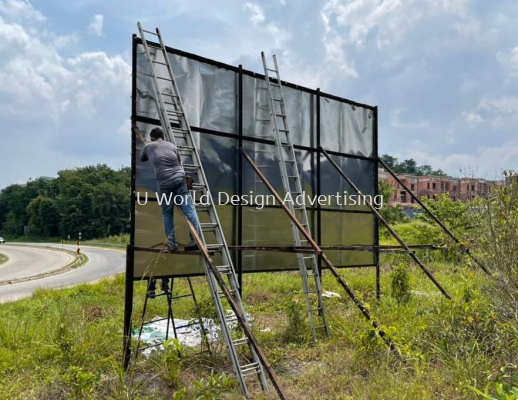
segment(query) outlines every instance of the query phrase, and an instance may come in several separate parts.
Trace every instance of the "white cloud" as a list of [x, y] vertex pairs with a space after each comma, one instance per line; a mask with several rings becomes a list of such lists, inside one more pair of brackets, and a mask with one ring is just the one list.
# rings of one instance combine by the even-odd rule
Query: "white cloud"
[[474, 173], [477, 177], [489, 179], [498, 179], [502, 171], [516, 165], [515, 159], [518, 159], [518, 139], [514, 139], [497, 146], [488, 146], [469, 153], [455, 153], [447, 155], [441, 155], [438, 148], [433, 152], [422, 150], [417, 150], [413, 149], [404, 153], [401, 159], [413, 158], [419, 164], [426, 164], [431, 165], [435, 168], [439, 168], [453, 176], [461, 176], [468, 171]]
[[510, 68], [512, 71], [514, 75], [518, 75], [518, 46], [510, 50], [505, 52], [501, 52], [497, 53], [497, 59], [504, 65]]
[[[22, 135], [24, 143], [29, 143], [39, 151], [32, 151], [27, 159], [22, 160], [27, 169], [26, 175], [34, 177], [64, 168], [59, 162], [76, 158], [77, 162], [83, 165], [97, 157], [98, 163], [102, 153], [110, 152], [120, 165], [121, 154], [126, 154], [120, 140], [116, 139], [116, 130], [123, 125], [128, 116], [131, 81], [131, 67], [119, 54], [111, 56], [102, 51], [79, 51], [72, 57], [67, 57], [77, 40], [76, 35], [58, 35], [50, 31], [45, 18], [27, 2], [10, 0], [6, 3], [0, 3], [2, 7], [10, 6], [6, 19], [0, 18], [0, 49], [3, 55], [0, 65], [0, 119], [18, 135]], [[16, 164], [9, 152], [8, 147], [0, 146], [0, 158]], [[89, 149], [96, 142], [96, 156]], [[19, 10], [25, 10], [22, 17]]]
[[421, 119], [415, 122], [401, 122], [401, 113], [405, 111], [405, 109], [396, 109], [393, 113], [391, 123], [394, 128], [417, 129], [426, 129], [430, 127], [430, 123]]
[[323, 11], [328, 20], [335, 17], [337, 25], [347, 28], [347, 35], [343, 38], [348, 43], [360, 47], [364, 46], [366, 37], [373, 31], [376, 35], [378, 47], [391, 47], [405, 39], [405, 34], [423, 19], [438, 16], [454, 16], [458, 21], [454, 27], [462, 34], [472, 34], [479, 31], [479, 22], [469, 16], [468, 8], [469, 0], [422, 0], [418, 1], [408, 0], [354, 0], [350, 1], [342, 0], [328, 0], [324, 6]]
[[33, 8], [29, 2], [25, 0], [2, 0], [0, 3], [0, 14], [2, 14], [7, 18], [13, 19], [21, 21], [25, 20], [29, 20], [33, 22], [44, 22], [46, 19], [41, 12]]
[[478, 125], [484, 121], [484, 120], [477, 112], [473, 112], [463, 111], [461, 115], [462, 120], [468, 124], [469, 126], [474, 127]]
[[89, 29], [98, 36], [102, 36], [103, 27], [103, 23], [104, 19], [103, 15], [94, 15], [94, 16], [89, 26]]
[[249, 2], [245, 4], [245, 8], [251, 11], [250, 22], [251, 22], [255, 25], [262, 23], [266, 20], [265, 19], [264, 13], [262, 9], [259, 5], [252, 3]]

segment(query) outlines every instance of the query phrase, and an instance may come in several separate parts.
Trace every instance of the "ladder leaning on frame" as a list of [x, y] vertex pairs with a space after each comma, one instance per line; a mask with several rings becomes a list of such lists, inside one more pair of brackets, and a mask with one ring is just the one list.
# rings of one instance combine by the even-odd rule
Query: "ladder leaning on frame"
[[[268, 91], [269, 103], [277, 153], [284, 191], [286, 195], [290, 194], [293, 200], [298, 196], [303, 194], [301, 179], [298, 169], [295, 151], [288, 126], [287, 115], [277, 60], [273, 54], [274, 69], [268, 68], [264, 52], [261, 52]], [[326, 336], [330, 335], [325, 315], [322, 294], [322, 285], [317, 263], [316, 255], [310, 254], [297, 253], [297, 260], [300, 274], [302, 279], [307, 311], [314, 342], [316, 341], [318, 330], [324, 330]], [[293, 201], [287, 202], [291, 212], [297, 219], [305, 230], [310, 234], [310, 228], [305, 203], [295, 205]], [[295, 246], [308, 245], [308, 240], [301, 237], [300, 231], [294, 222], [290, 220]], [[313, 293], [317, 298], [317, 307], [312, 305], [310, 296]], [[272, 82], [269, 76], [269, 72], [275, 72], [276, 80]], [[315, 319], [320, 319], [318, 326]], [[309, 283], [313, 277], [313, 284]]]
[[[160, 120], [167, 140], [173, 143], [178, 147], [182, 160], [182, 165], [186, 171], [197, 176], [197, 183], [193, 185], [193, 189], [200, 191], [203, 195], [207, 195], [209, 201], [202, 204], [195, 204], [196, 213], [205, 212], [207, 222], [200, 222], [201, 234], [198, 239], [202, 253], [215, 252], [218, 257], [218, 263], [207, 257], [202, 257], [202, 262], [212, 298], [221, 324], [221, 329], [228, 351], [235, 375], [244, 395], [248, 398], [248, 392], [244, 376], [251, 375], [257, 375], [263, 390], [267, 391], [268, 387], [262, 363], [256, 352], [257, 344], [246, 335], [236, 339], [232, 337], [230, 323], [237, 321], [245, 331], [249, 332], [247, 321], [242, 319], [240, 315], [246, 315], [239, 292], [239, 286], [228, 248], [202, 165], [198, 151], [193, 138], [191, 130], [186, 118], [179, 92], [165, 46], [158, 27], [155, 32], [145, 31], [139, 22], [138, 27], [147, 59], [151, 70], [154, 96]], [[229, 316], [223, 308], [222, 298], [226, 298], [228, 302], [238, 307], [239, 312]], [[244, 345], [248, 347], [251, 355], [249, 360], [243, 361], [236, 347]], [[159, 46], [148, 44], [145, 38], [145, 32], [158, 38]], [[225, 275], [228, 281], [230, 289], [223, 285]], [[156, 51], [154, 59], [151, 54], [150, 46]], [[272, 371], [267, 367], [270, 377]], [[214, 240], [209, 241], [208, 237]]]

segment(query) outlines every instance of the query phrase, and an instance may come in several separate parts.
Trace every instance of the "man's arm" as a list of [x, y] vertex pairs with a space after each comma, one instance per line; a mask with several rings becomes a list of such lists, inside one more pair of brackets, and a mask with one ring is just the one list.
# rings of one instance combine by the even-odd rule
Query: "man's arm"
[[147, 158], [146, 150], [147, 146], [144, 146], [141, 152], [140, 156], [140, 160], [141, 162], [145, 162], [148, 161], [148, 156]]

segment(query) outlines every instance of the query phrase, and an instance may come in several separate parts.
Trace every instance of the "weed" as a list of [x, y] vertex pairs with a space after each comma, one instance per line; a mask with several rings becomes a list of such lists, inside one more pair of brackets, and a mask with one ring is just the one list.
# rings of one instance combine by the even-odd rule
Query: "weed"
[[89, 399], [92, 397], [93, 391], [94, 386], [98, 379], [96, 375], [90, 372], [86, 371], [81, 367], [73, 366], [68, 368], [63, 376], [63, 381], [70, 389], [70, 394], [72, 399], [83, 400]]
[[398, 303], [402, 304], [406, 304], [410, 299], [410, 289], [409, 276], [407, 267], [403, 264], [398, 264], [394, 269], [391, 274], [391, 282], [392, 296]]
[[182, 363], [181, 353], [183, 349], [181, 344], [178, 339], [169, 339], [164, 344], [164, 352], [159, 352], [157, 351], [153, 352], [154, 357], [153, 359], [157, 369], [159, 371], [169, 387], [174, 388], [179, 388], [181, 383]]
[[231, 392], [233, 388], [235, 388], [237, 384], [237, 380], [223, 373], [217, 374], [216, 376], [212, 370], [209, 379], [202, 378], [201, 380], [194, 382], [195, 391], [194, 392], [196, 400], [220, 400], [224, 399], [223, 394]]
[[307, 329], [305, 322], [305, 305], [300, 303], [297, 298], [292, 298], [286, 305], [286, 313], [288, 322], [286, 328], [284, 332], [284, 340], [287, 342], [301, 343], [305, 341], [306, 335], [305, 333]]

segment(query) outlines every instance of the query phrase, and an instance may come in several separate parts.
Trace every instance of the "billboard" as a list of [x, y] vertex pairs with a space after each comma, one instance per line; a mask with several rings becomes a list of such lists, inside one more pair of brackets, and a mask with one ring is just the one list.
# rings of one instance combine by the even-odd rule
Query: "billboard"
[[[295, 253], [241, 250], [240, 246], [294, 245], [289, 218], [241, 154], [241, 147], [251, 157], [279, 194], [284, 198], [280, 169], [278, 164], [268, 101], [268, 91], [264, 76], [237, 66], [228, 65], [168, 47], [167, 52], [178, 86], [186, 115], [196, 143], [227, 242], [232, 250], [234, 265], [238, 273], [291, 270], [298, 269]], [[283, 81], [283, 91], [289, 126], [295, 149], [312, 235], [319, 245], [378, 245], [377, 221], [367, 206], [363, 204], [318, 149], [321, 145], [368, 198], [374, 199], [377, 193], [377, 108]], [[140, 162], [139, 157], [144, 142], [133, 133], [132, 144], [132, 190], [131, 275], [135, 279], [149, 277], [198, 275], [203, 273], [200, 257], [186, 254], [167, 254], [157, 253], [166, 240], [154, 171], [149, 162]], [[134, 36], [133, 51], [132, 120], [141, 132], [143, 140], [149, 141], [149, 132], [160, 124], [152, 88], [151, 70], [140, 39]], [[376, 266], [377, 252], [334, 250], [325, 252], [331, 262], [338, 267]], [[180, 246], [188, 243], [188, 229], [178, 208], [175, 212], [175, 233]], [[159, 45], [148, 41], [152, 54]]]

